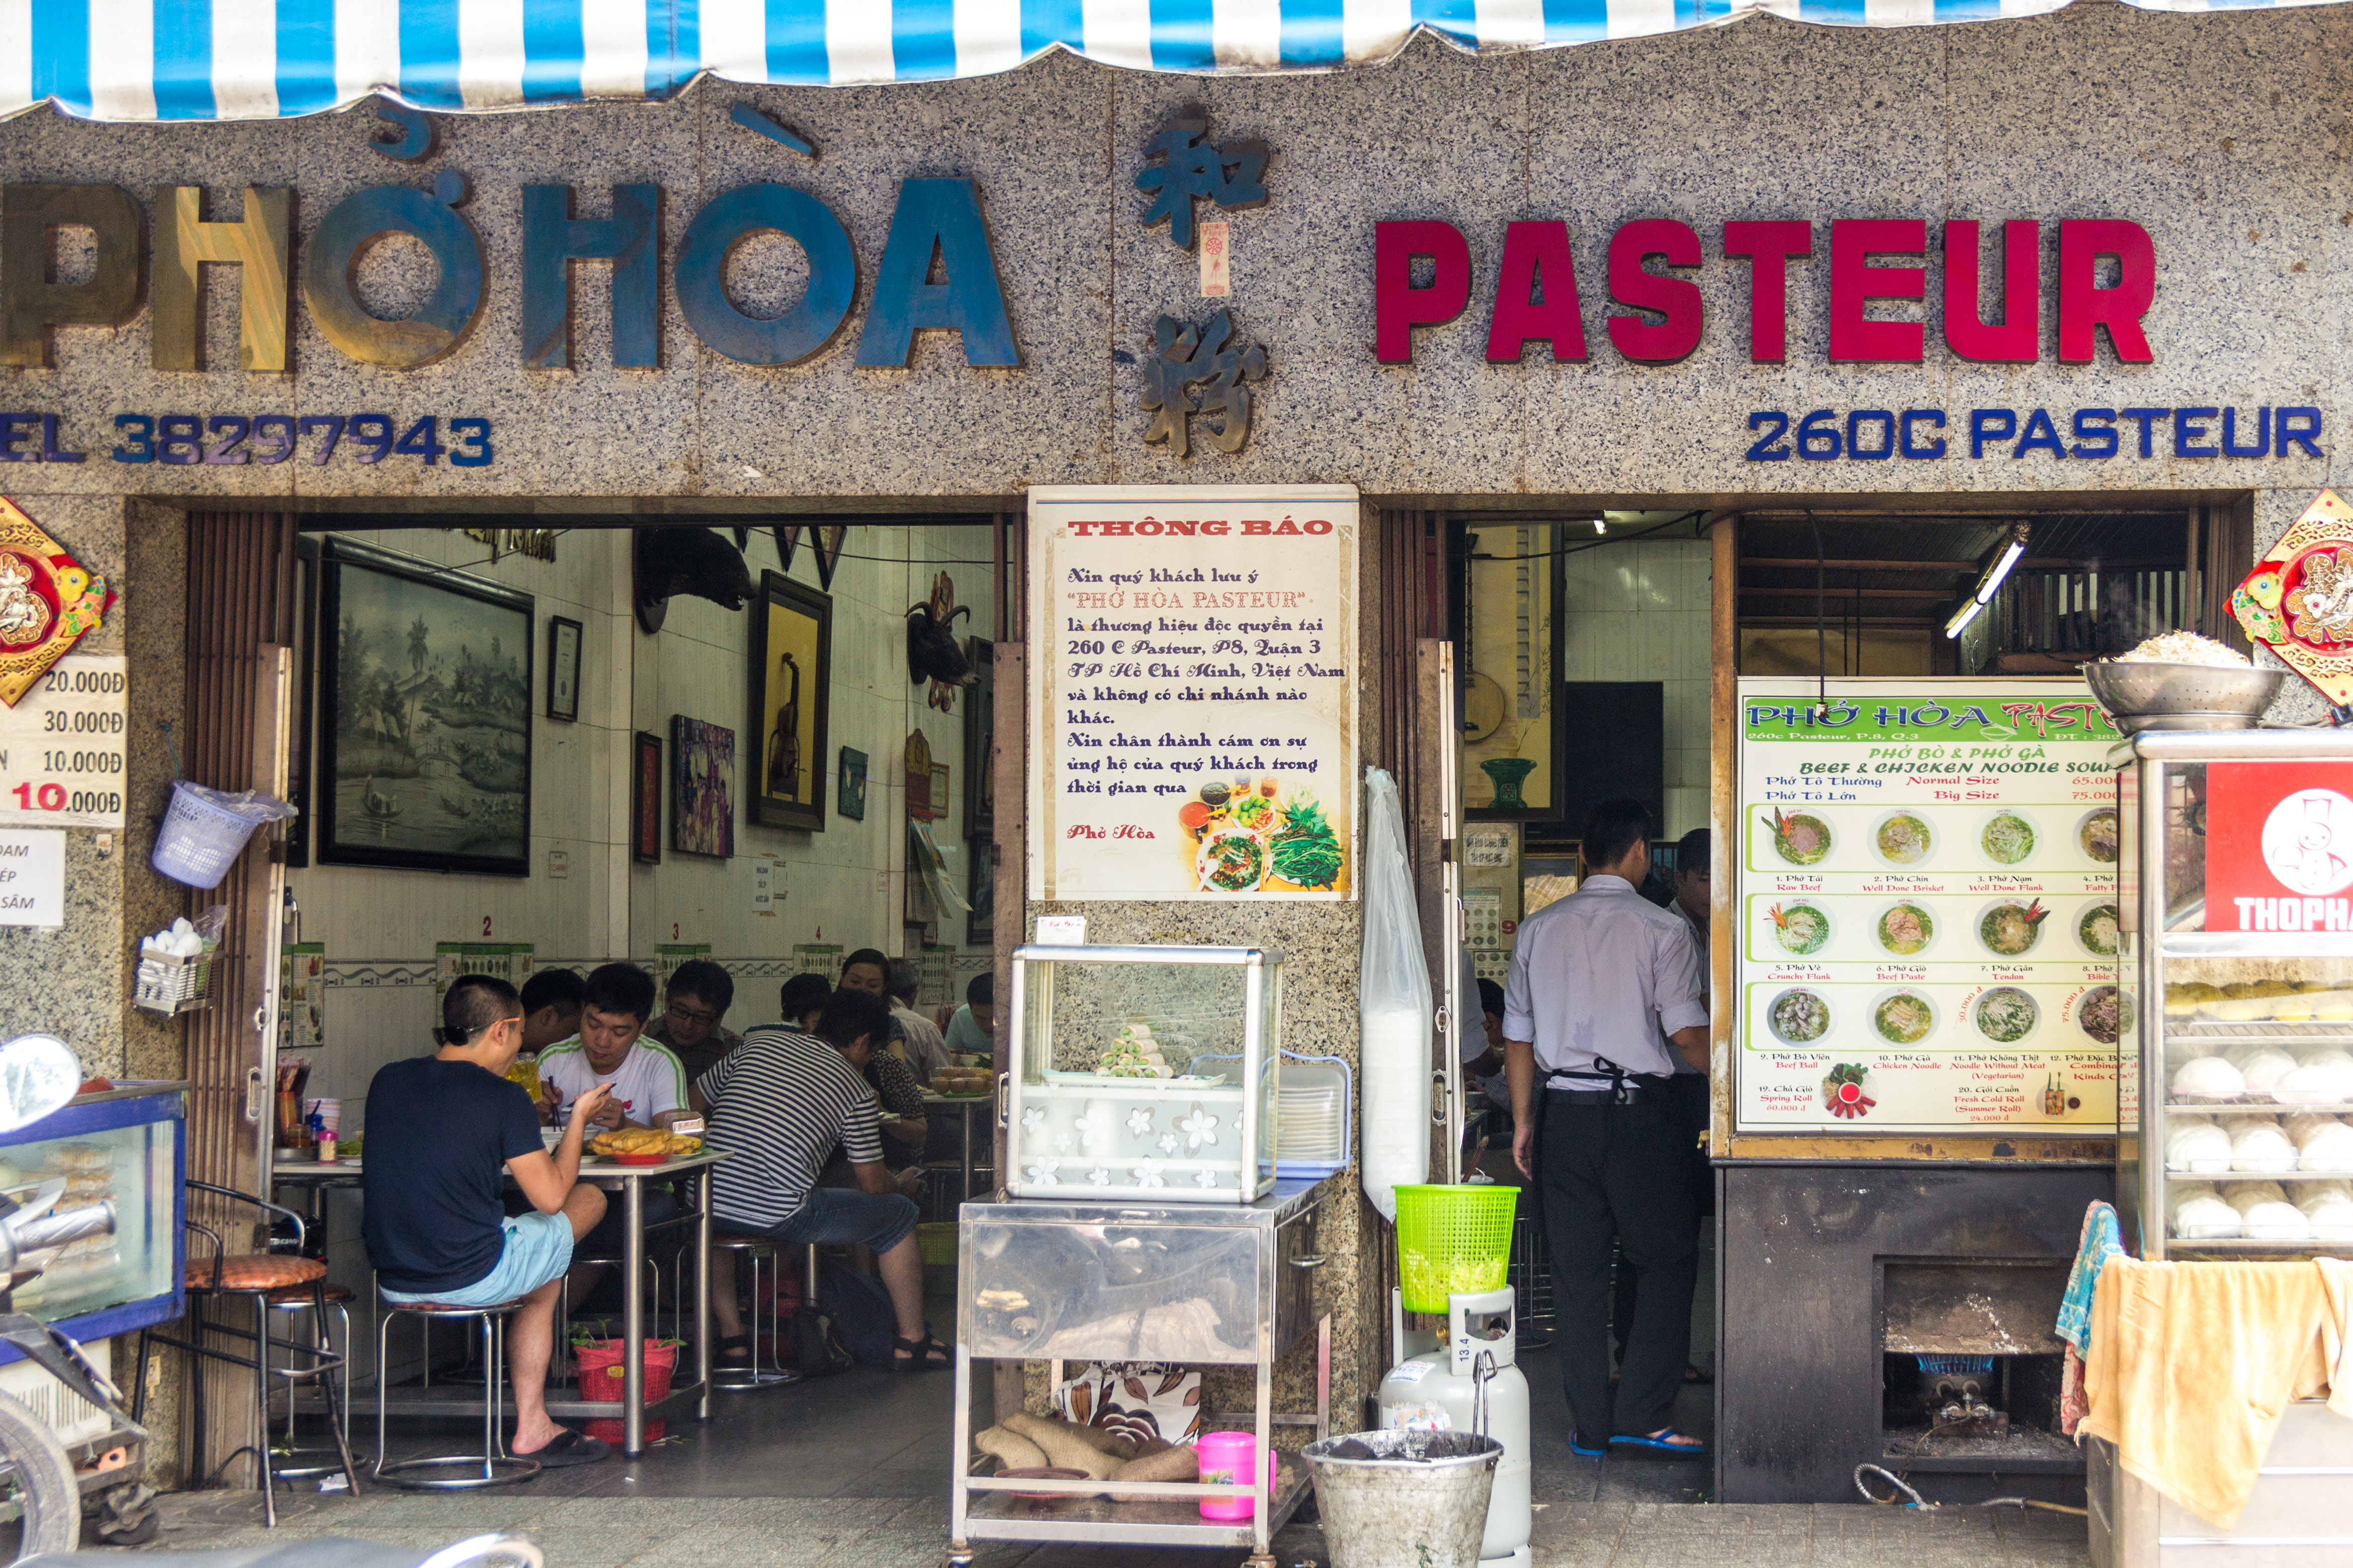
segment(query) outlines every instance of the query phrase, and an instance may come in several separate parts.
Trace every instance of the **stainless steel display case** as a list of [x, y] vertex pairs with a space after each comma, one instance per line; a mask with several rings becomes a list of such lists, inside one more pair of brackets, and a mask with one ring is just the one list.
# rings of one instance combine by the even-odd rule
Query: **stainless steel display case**
[[[2296, 1258], [2348, 1250], [2341, 1220], [2302, 1236], [2251, 1235], [2253, 1214], [2242, 1212], [2240, 1235], [2178, 1231], [2172, 1205], [2210, 1187], [2218, 1200], [2258, 1201], [2237, 1183], [2274, 1182], [2298, 1212], [2353, 1175], [2352, 1165], [2297, 1137], [2353, 1115], [2353, 1092], [2302, 1087], [2313, 1080], [2353, 1079], [2353, 1068], [2285, 1079], [2281, 1057], [2298, 1067], [2337, 1061], [2353, 1047], [2353, 729], [2227, 731], [2143, 731], [2110, 753], [2120, 776], [2120, 976], [2126, 1025], [2120, 1037], [2118, 1195], [2126, 1247], [2144, 1258]], [[2209, 1136], [2203, 1155], [2173, 1141], [2188, 1123], [2211, 1122], [2229, 1137], [2229, 1168], [2210, 1169], [2223, 1144]], [[2277, 1169], [2280, 1144], [2263, 1135], [2242, 1144], [2240, 1131], [2274, 1126], [2295, 1153], [2294, 1168]], [[2184, 1066], [2208, 1057], [2231, 1064], [2229, 1073], [2207, 1064], [2185, 1079]], [[2195, 1081], [2218, 1084], [2211, 1098], [2189, 1090]], [[2331, 1149], [2342, 1150], [2353, 1134], [2327, 1133]], [[2274, 1212], [2273, 1228], [2295, 1228]]]
[[1281, 954], [1267, 949], [1210, 946], [1066, 946], [1026, 944], [1015, 949], [1011, 967], [1009, 1092], [1004, 1101], [1008, 1191], [1022, 1198], [1132, 1198], [1154, 1204], [1249, 1204], [1271, 1190], [1275, 1178], [1275, 1127], [1281, 1038]]
[[[1315, 1222], [1328, 1183], [1285, 1180], [1250, 1204], [1228, 1206], [1050, 1201], [965, 1204], [960, 1212], [955, 1446], [949, 1563], [969, 1565], [973, 1542], [990, 1540], [1250, 1547], [1257, 1568], [1271, 1568], [1270, 1540], [1306, 1495], [1308, 1478], [1294, 1456], [1278, 1497], [1263, 1496], [1263, 1481], [1126, 1483], [1120, 1489], [1138, 1501], [1090, 1498], [1103, 1483], [1004, 1479], [969, 1474], [972, 1370], [976, 1361], [1064, 1360], [1254, 1366], [1257, 1375], [1253, 1429], [1264, 1452], [1275, 1426], [1311, 1426], [1318, 1437], [1329, 1435], [1330, 1318], [1315, 1312]], [[1277, 1415], [1272, 1408], [1273, 1364], [1313, 1332], [1316, 1336], [1315, 1412]], [[1204, 1521], [1198, 1507], [1205, 1496], [1256, 1495], [1252, 1520]], [[1062, 1494], [1043, 1500], [1015, 1493]]]

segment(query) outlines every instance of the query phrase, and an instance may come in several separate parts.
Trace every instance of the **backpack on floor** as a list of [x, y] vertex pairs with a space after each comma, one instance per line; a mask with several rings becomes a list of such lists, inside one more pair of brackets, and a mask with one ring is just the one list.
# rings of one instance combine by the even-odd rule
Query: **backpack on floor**
[[840, 1342], [860, 1363], [888, 1366], [892, 1361], [892, 1344], [897, 1321], [887, 1289], [875, 1277], [850, 1268], [834, 1268], [822, 1274], [818, 1297], [825, 1315], [830, 1317]]
[[846, 1371], [855, 1364], [855, 1358], [842, 1343], [830, 1315], [804, 1304], [786, 1320], [786, 1336], [797, 1365], [805, 1377], [825, 1376]]

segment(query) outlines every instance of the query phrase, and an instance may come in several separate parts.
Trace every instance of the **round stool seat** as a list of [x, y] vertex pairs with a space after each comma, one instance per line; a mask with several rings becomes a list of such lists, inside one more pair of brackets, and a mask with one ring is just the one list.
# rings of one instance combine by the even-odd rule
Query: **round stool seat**
[[[313, 1302], [312, 1288], [298, 1285], [273, 1289], [267, 1293], [271, 1306], [310, 1307]], [[354, 1300], [353, 1292], [346, 1286], [330, 1282], [321, 1288], [327, 1304], [348, 1304]]]
[[512, 1313], [522, 1304], [521, 1298], [483, 1306], [471, 1306], [427, 1300], [412, 1301], [393, 1300], [387, 1297], [383, 1299], [383, 1307], [391, 1311], [418, 1316], [438, 1317], [500, 1316]]
[[[324, 1261], [291, 1254], [230, 1254], [216, 1259], [190, 1258], [185, 1264], [184, 1277], [185, 1288], [191, 1293], [265, 1293], [309, 1284], [324, 1277], [327, 1269]], [[215, 1284], [215, 1268], [218, 1267], [218, 1284]]]
[[777, 1244], [773, 1238], [762, 1236], [744, 1235], [714, 1235], [711, 1243], [712, 1249], [750, 1254], [773, 1254]]

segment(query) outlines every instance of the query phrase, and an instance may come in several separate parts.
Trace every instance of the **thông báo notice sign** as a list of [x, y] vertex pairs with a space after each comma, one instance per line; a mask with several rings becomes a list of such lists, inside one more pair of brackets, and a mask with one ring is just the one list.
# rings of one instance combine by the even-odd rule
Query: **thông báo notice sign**
[[1352, 486], [1305, 487], [1054, 487], [1029, 491], [1030, 731], [1029, 897], [1036, 900], [1353, 899], [1357, 827], [1356, 686], [1358, 500]]

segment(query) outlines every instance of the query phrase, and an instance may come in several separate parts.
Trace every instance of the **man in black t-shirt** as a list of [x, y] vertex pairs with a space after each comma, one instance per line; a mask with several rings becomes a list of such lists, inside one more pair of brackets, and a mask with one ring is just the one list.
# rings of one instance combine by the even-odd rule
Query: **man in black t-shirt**
[[[542, 1141], [537, 1109], [522, 1088], [503, 1077], [521, 1049], [525, 1013], [514, 987], [494, 977], [467, 974], [454, 982], [445, 998], [438, 1053], [389, 1064], [375, 1075], [366, 1101], [364, 1237], [381, 1291], [388, 1300], [480, 1307], [520, 1300], [505, 1332], [517, 1419], [510, 1451], [552, 1468], [602, 1459], [608, 1446], [551, 1422], [544, 1408], [544, 1390], [557, 1295], [576, 1240], [596, 1226], [607, 1207], [603, 1191], [576, 1182], [584, 1130], [607, 1100], [609, 1085], [596, 1083], [574, 1102], [565, 1132], [552, 1152]], [[534, 1212], [510, 1217], [503, 1213], [501, 1167], [511, 1173]]]

